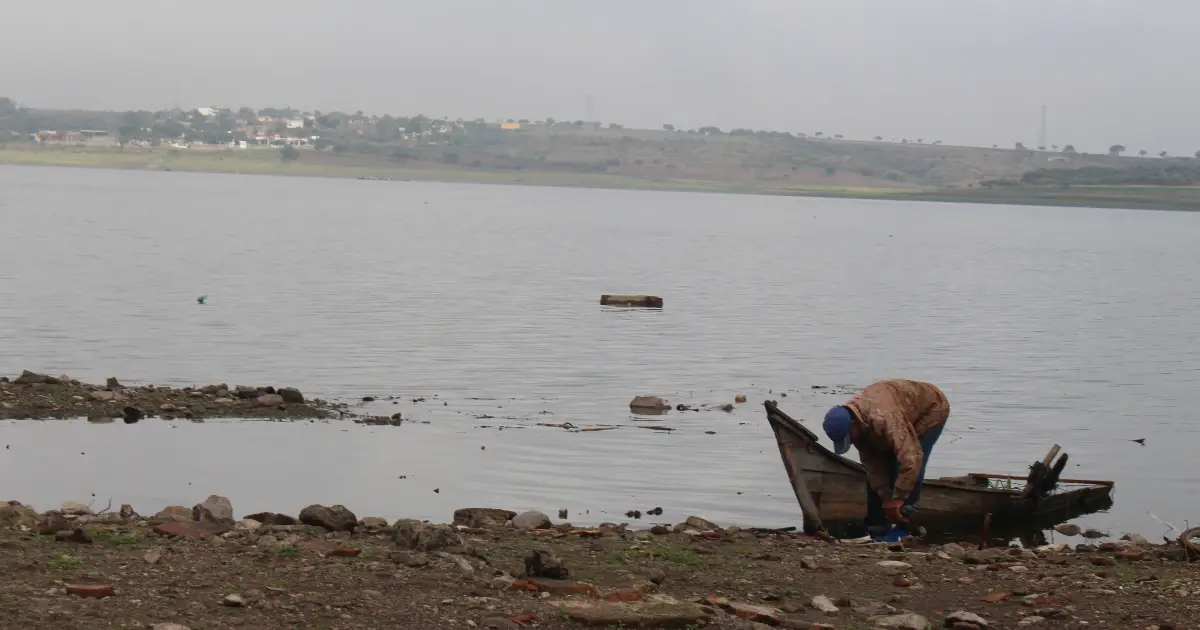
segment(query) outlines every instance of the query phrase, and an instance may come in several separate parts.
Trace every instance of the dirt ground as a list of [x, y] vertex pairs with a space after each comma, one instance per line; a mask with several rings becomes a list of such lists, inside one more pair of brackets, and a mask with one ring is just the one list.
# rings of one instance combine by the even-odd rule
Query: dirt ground
[[545, 515], [460, 509], [452, 526], [363, 518], [335, 508], [307, 507], [297, 525], [291, 517], [263, 514], [234, 523], [229, 515], [175, 507], [145, 519], [128, 508], [91, 517], [82, 505], [40, 514], [17, 504], [0, 504], [0, 628], [44, 629], [154, 628], [161, 630], [322, 628], [395, 629], [642, 627], [703, 628], [1018, 628], [1198, 628], [1200, 571], [1180, 559], [1182, 551], [1139, 541], [1108, 541], [1098, 546], [975, 550], [969, 545], [857, 545], [824, 541], [789, 532], [722, 529], [701, 519], [635, 532], [614, 525], [583, 531], [562, 523], [548, 529]]

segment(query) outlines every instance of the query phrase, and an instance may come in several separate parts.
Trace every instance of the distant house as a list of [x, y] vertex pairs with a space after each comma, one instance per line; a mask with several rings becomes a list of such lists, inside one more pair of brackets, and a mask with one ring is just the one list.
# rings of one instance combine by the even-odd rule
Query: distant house
[[522, 127], [520, 123], [506, 123], [500, 123], [500, 128], [503, 130], [518, 130]]
[[63, 131], [43, 130], [31, 134], [32, 139], [36, 142], [47, 145], [71, 145], [94, 146], [116, 146], [119, 142], [105, 130], [89, 130]]
[[213, 117], [218, 114], [218, 110], [213, 108], [202, 107], [195, 110], [200, 114], [205, 117]]
[[290, 119], [286, 121], [286, 129], [299, 129], [305, 127], [305, 119], [301, 118], [295, 119]]

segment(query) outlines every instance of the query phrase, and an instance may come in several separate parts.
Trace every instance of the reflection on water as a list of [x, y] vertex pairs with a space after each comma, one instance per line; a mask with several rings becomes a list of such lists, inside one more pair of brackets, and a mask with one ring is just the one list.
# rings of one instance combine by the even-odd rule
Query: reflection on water
[[[901, 376], [937, 382], [950, 396], [953, 412], [929, 474], [1020, 473], [1056, 442], [1072, 455], [1066, 476], [1116, 480], [1117, 507], [1084, 520], [1103, 530], [1161, 533], [1146, 511], [1173, 523], [1198, 518], [1178, 497], [1188, 489], [1199, 357], [1194, 279], [1200, 270], [1199, 216], [1176, 213], [906, 203], [0, 167], [0, 330], [6, 331], [0, 372], [12, 375], [27, 367], [94, 381], [292, 385], [322, 397], [398, 396], [403, 404], [372, 403], [418, 420], [402, 427], [242, 423], [103, 425], [60, 423], [0, 423], [0, 469], [12, 498], [46, 504], [97, 493], [146, 510], [222, 492], [247, 509], [295, 510], [310, 502], [343, 502], [361, 513], [447, 519], [454, 508], [473, 504], [570, 510], [576, 520], [619, 520], [625, 511], [663, 505], [667, 522], [694, 512], [728, 524], [795, 525], [799, 514], [758, 402], [786, 391], [788, 413], [811, 421], [845, 395], [811, 388]], [[635, 394], [664, 395], [674, 404], [724, 403], [745, 392], [751, 399], [733, 412], [671, 412], [650, 422], [676, 431], [637, 430], [626, 405]], [[666, 298], [661, 312], [600, 309], [600, 293], [650, 292]], [[581, 434], [536, 424], [566, 422], [578, 427], [620, 425], [621, 429]]]

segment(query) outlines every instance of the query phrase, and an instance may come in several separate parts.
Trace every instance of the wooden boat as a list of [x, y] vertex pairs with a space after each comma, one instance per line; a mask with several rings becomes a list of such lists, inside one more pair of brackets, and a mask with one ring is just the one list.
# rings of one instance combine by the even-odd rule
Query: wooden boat
[[[1060, 448], [1056, 445], [1043, 460], [1034, 464], [1028, 476], [974, 473], [961, 477], [925, 479], [913, 525], [943, 530], [980, 530], [986, 520], [997, 530], [1044, 528], [1111, 507], [1114, 484], [1110, 481], [1068, 479], [1059, 477], [1067, 459], [1066, 453], [1054, 462]], [[767, 417], [776, 437], [784, 465], [804, 517], [804, 530], [809, 534], [824, 530], [836, 535], [849, 530], [859, 531], [866, 516], [867, 476], [861, 464], [837, 455], [820, 444], [817, 436], [778, 408], [776, 401], [765, 401]]]

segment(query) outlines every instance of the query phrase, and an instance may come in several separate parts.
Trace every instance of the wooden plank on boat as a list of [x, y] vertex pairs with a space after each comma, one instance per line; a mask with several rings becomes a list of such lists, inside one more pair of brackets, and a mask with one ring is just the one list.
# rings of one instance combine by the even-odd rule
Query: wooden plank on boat
[[[981, 473], [969, 473], [968, 477], [979, 479], [1023, 480], [1025, 480], [1027, 476], [1007, 474]], [[1061, 478], [1057, 481], [1061, 483], [1090, 485], [1105, 486], [1113, 486], [1115, 482], [1108, 480], [1076, 479], [1077, 478]]]

